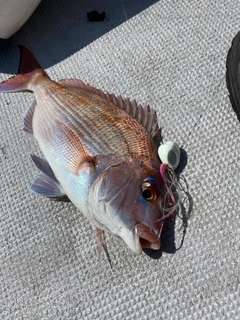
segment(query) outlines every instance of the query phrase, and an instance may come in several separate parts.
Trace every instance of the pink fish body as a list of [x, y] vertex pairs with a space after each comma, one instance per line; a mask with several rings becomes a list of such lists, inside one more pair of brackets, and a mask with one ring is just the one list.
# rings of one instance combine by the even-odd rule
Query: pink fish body
[[76, 79], [64, 80], [57, 82], [51, 80], [26, 48], [20, 46], [21, 58], [18, 75], [0, 84], [0, 92], [8, 92], [28, 90], [35, 94], [35, 100], [27, 112], [24, 119], [24, 131], [36, 138], [45, 160], [33, 155], [32, 159], [41, 172], [30, 188], [34, 192], [52, 198], [67, 196], [76, 207], [99, 229], [109, 232], [127, 244], [130, 249], [139, 255], [142, 251], [142, 246], [158, 250], [160, 246], [160, 237], [163, 220], [166, 215], [166, 211], [174, 205], [173, 201], [167, 196], [168, 188], [163, 178], [159, 173], [160, 162], [157, 152], [157, 145], [154, 140], [161, 140], [155, 112], [147, 106], [143, 107], [126, 99], [105, 93]]

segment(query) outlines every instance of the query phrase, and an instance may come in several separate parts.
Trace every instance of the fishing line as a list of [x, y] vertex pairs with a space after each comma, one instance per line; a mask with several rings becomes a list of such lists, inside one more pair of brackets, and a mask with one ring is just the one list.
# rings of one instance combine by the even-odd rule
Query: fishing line
[[[164, 223], [167, 218], [170, 217], [174, 220], [175, 212], [182, 221], [182, 225], [179, 230], [183, 229], [183, 235], [181, 243], [178, 249], [182, 246], [184, 239], [187, 227], [187, 222], [193, 209], [193, 200], [188, 190], [188, 184], [184, 178], [178, 181], [176, 177], [175, 172], [165, 164], [160, 164], [160, 173], [165, 183], [165, 187], [167, 191], [163, 201], [163, 206], [160, 207], [163, 213], [163, 217], [157, 221], [162, 223], [159, 231], [158, 238], [160, 238]], [[188, 202], [187, 209], [185, 209], [185, 203]], [[172, 205], [169, 206], [169, 201]], [[184, 182], [185, 186], [181, 183]]]
[[124, 0], [121, 0], [121, 2], [125, 16], [127, 22], [128, 18], [127, 15], [123, 1]]
[[[158, 239], [160, 238], [164, 223], [166, 219], [170, 217], [174, 220], [175, 212], [175, 211], [181, 209], [183, 203], [188, 199], [190, 204], [190, 202], [189, 193], [186, 191], [180, 182], [178, 182], [177, 178], [173, 169], [172, 169], [166, 164], [161, 163], [160, 168], [160, 175], [162, 178], [164, 183], [165, 189], [165, 193], [164, 198], [160, 207], [160, 208], [163, 213], [163, 217], [156, 221], [158, 222], [162, 222], [158, 235]], [[186, 197], [182, 197], [182, 193], [185, 193]]]
[[195, 128], [196, 128], [200, 121], [203, 115], [202, 113], [198, 118], [195, 123], [193, 123], [192, 129], [191, 129], [186, 138], [187, 139], [184, 139], [182, 144], [180, 148], [183, 148], [184, 144], [188, 138], [189, 141], [189, 138], [193, 132]]
[[173, 170], [166, 164], [161, 163], [160, 168], [160, 174], [163, 180], [165, 185], [166, 191], [163, 201], [163, 206], [162, 204], [161, 209], [165, 214], [163, 218], [160, 220], [165, 219], [171, 215], [172, 214], [174, 214], [174, 212], [179, 205], [181, 197], [180, 196], [180, 190], [178, 182], [175, 174]]

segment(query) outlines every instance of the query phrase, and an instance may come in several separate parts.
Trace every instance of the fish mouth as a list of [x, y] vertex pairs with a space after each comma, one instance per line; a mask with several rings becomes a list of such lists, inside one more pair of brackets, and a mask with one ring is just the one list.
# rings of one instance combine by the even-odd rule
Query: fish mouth
[[160, 226], [160, 232], [157, 234], [149, 229], [146, 225], [139, 223], [135, 225], [135, 233], [139, 239], [139, 242], [142, 248], [149, 248], [155, 250], [159, 250], [161, 245], [160, 239], [161, 229], [162, 229]]

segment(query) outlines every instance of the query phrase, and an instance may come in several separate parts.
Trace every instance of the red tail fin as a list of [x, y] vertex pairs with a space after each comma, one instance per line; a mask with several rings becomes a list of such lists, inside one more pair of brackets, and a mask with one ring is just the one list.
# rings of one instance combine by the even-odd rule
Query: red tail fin
[[18, 70], [18, 74], [24, 74], [32, 72], [33, 70], [37, 70], [38, 69], [42, 70], [41, 66], [40, 66], [33, 55], [26, 47], [19, 45], [20, 55], [20, 61]]
[[0, 92], [10, 92], [28, 90], [32, 90], [31, 81], [31, 80], [37, 76], [46, 76], [45, 72], [38, 63], [31, 52], [26, 48], [22, 46], [19, 46], [20, 52], [20, 62], [18, 71], [18, 75], [12, 77], [5, 81], [0, 84]]

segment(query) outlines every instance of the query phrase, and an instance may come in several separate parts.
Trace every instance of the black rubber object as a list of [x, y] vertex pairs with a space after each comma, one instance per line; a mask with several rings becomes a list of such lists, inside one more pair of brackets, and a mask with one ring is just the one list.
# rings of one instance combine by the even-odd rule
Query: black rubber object
[[226, 73], [226, 77], [227, 87], [229, 91], [229, 95], [232, 106], [234, 110], [237, 115], [238, 120], [240, 121], [240, 31], [233, 39], [231, 49], [230, 47], [227, 57], [226, 66], [227, 70]]

